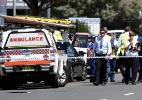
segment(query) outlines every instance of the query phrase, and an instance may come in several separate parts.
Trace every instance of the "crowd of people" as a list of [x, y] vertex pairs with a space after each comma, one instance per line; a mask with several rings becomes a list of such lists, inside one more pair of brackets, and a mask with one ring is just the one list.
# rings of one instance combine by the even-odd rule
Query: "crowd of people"
[[[118, 66], [121, 72], [122, 76], [122, 82], [125, 82], [125, 84], [129, 84], [130, 80], [132, 84], [132, 85], [136, 85], [136, 82], [139, 81], [142, 82], [142, 58], [139, 58], [137, 57], [142, 55], [142, 49], [141, 42], [138, 35], [142, 31], [132, 31], [128, 25], [124, 30], [126, 31], [122, 34], [120, 36], [117, 42], [114, 37], [114, 33], [110, 33], [108, 37], [107, 32], [107, 28], [105, 27], [101, 29], [99, 34], [98, 36], [94, 36], [95, 38], [92, 38], [93, 36], [91, 36], [90, 42], [87, 47], [88, 49], [88, 56], [96, 57], [100, 56], [105, 58], [103, 58], [89, 59], [89, 61], [91, 69], [90, 78], [90, 82], [94, 82], [92, 83], [97, 86], [101, 84], [103, 85], [107, 84], [108, 79], [110, 76], [110, 82], [115, 82], [115, 74], [116, 66]], [[138, 81], [137, 79], [137, 72], [139, 72], [138, 79]], [[142, 27], [142, 25], [140, 25], [139, 28], [140, 30]], [[122, 56], [125, 56], [123, 59]], [[117, 57], [121, 56], [120, 57], [120, 58]], [[91, 40], [93, 39], [93, 41]], [[109, 68], [109, 72], [108, 70]]]
[[[125, 33], [121, 34], [117, 42], [115, 39], [114, 33], [109, 33], [111, 34], [107, 35], [107, 31], [108, 31], [106, 27], [103, 27], [98, 35], [99, 36], [91, 35], [90, 38], [90, 42], [87, 46], [87, 50], [89, 58], [90, 57], [94, 57], [89, 59], [89, 64], [91, 69], [90, 76], [90, 82], [94, 82], [92, 83], [96, 86], [100, 85], [106, 85], [110, 77], [110, 82], [115, 82], [115, 74], [116, 68], [119, 68], [121, 72], [122, 76], [122, 82], [126, 84], [129, 84], [130, 81], [132, 85], [136, 85], [137, 81], [138, 81], [142, 82], [142, 58], [137, 57], [142, 55], [142, 46], [140, 37], [141, 36], [137, 35], [142, 33], [142, 23], [139, 27], [140, 31], [132, 31], [129, 26], [125, 27], [124, 29]], [[74, 35], [74, 34], [70, 33], [69, 38], [70, 43], [72, 43]], [[138, 80], [137, 79], [137, 74], [139, 71]], [[100, 57], [98, 58], [94, 58], [96, 57]]]

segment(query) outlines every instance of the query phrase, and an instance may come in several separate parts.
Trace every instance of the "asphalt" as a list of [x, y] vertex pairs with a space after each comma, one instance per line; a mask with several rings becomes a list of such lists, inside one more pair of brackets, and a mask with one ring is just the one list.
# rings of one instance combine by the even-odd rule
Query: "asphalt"
[[136, 85], [132, 85], [130, 82], [127, 86], [126, 84], [121, 82], [122, 81], [122, 77], [121, 74], [116, 74], [115, 78], [116, 82], [113, 83], [108, 81], [108, 84], [104, 86], [100, 85], [98, 86], [94, 86], [93, 84], [89, 82], [89, 79], [85, 80], [87, 81], [83, 81], [77, 82], [77, 81], [69, 83], [64, 87], [61, 87], [57, 89], [52, 88], [44, 86], [41, 82], [41, 84], [34, 84], [30, 83], [27, 85], [19, 86], [21, 87], [16, 90], [0, 90], [0, 100], [141, 100], [142, 96], [142, 83], [138, 82]]

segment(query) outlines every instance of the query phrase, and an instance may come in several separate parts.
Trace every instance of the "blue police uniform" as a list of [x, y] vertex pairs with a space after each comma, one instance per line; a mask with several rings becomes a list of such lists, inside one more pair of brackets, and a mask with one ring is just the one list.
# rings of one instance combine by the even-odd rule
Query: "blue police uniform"
[[[96, 71], [95, 66], [95, 59], [89, 59], [90, 71], [90, 82], [93, 82], [94, 81], [95, 73], [95, 69]], [[93, 44], [95, 43], [90, 42], [87, 47], [88, 48], [91, 50], [93, 49]]]
[[[94, 78], [95, 80], [94, 76], [95, 78], [95, 69], [96, 71], [95, 66], [95, 59], [89, 59], [90, 71], [90, 82], [94, 82]], [[94, 44], [95, 43], [91, 42], [87, 45], [87, 49], [88, 47], [91, 51], [93, 48], [93, 46]], [[90, 38], [95, 38], [95, 36], [90, 36]]]

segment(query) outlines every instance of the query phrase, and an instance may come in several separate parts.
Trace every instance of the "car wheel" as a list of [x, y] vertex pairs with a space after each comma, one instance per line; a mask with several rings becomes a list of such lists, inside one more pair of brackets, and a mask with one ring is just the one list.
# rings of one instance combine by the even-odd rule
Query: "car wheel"
[[70, 67], [69, 70], [69, 82], [73, 82], [74, 80], [74, 72], [72, 67]]
[[76, 80], [79, 81], [85, 81], [87, 78], [87, 69], [84, 65], [82, 68], [82, 72], [81, 77], [77, 77]]
[[66, 66], [64, 66], [62, 75], [59, 76], [59, 85], [60, 87], [64, 87], [66, 85], [67, 81], [67, 71]]

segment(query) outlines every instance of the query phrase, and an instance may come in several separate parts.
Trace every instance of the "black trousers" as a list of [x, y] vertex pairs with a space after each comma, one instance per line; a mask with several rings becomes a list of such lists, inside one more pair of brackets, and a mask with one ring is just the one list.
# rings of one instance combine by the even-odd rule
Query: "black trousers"
[[[106, 67], [107, 69], [106, 64], [107, 66], [107, 60], [103, 58], [97, 58], [96, 61], [96, 70], [95, 81], [102, 83], [100, 82], [105, 81], [106, 81]], [[104, 56], [106, 55], [102, 55], [96, 54], [96, 56]]]
[[132, 81], [135, 81], [137, 77], [138, 65], [138, 58], [128, 58], [127, 60], [127, 64], [125, 72], [125, 79], [128, 81], [130, 77], [130, 69], [132, 69]]
[[[123, 77], [125, 76], [125, 72], [124, 67], [125, 69], [127, 65], [126, 61], [127, 63], [127, 59], [125, 58], [120, 58], [117, 60], [118, 66], [120, 69], [121, 73]], [[121, 51], [119, 56], [126, 56], [124, 55], [126, 54], [122, 55]]]

